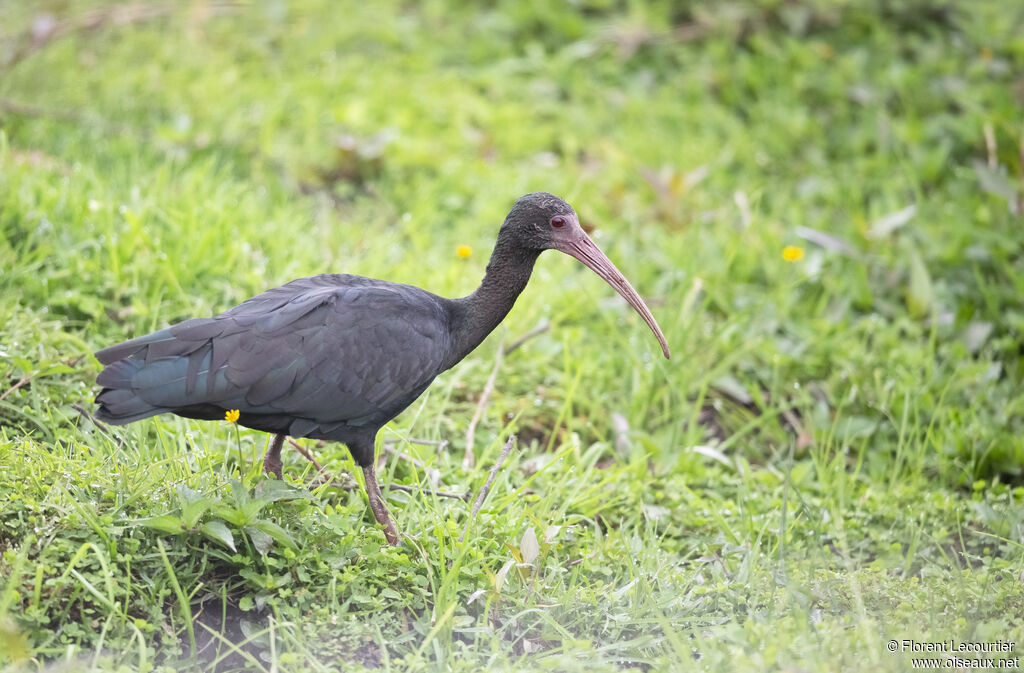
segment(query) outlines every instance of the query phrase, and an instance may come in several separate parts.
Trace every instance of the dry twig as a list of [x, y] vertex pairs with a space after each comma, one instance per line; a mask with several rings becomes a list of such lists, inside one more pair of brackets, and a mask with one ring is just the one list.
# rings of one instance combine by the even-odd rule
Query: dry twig
[[329, 474], [324, 467], [320, 464], [318, 462], [309, 451], [300, 445], [297, 441], [290, 437], [287, 437], [289, 443], [304, 457], [315, 466], [315, 467], [321, 475], [327, 477]]
[[304, 457], [315, 466], [323, 483], [345, 490], [352, 490], [359, 485], [351, 475], [344, 473], [348, 479], [338, 480], [318, 462], [309, 451], [292, 438], [288, 437], [288, 442]]
[[516, 350], [529, 340], [537, 336], [546, 332], [551, 328], [551, 322], [545, 319], [535, 327], [524, 334], [504, 348], [503, 354], [507, 356], [511, 353]]
[[27, 384], [32, 380], [32, 376], [25, 376], [17, 382], [10, 388], [0, 396], [0, 400], [4, 399], [17, 390]]
[[509, 438], [502, 451], [498, 459], [492, 467], [488, 478], [481, 490], [473, 506], [470, 517], [459, 539], [460, 543], [464, 541], [466, 535], [485, 499], [495, 478], [498, 471], [510, 452], [516, 441], [516, 435], [512, 434]]

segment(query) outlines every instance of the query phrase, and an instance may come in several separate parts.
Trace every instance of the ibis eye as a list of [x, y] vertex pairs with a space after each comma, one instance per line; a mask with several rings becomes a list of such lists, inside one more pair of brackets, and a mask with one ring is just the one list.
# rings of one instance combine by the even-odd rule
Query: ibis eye
[[567, 222], [566, 218], [560, 216], [556, 216], [551, 219], [550, 223], [552, 227], [559, 228], [564, 226]]

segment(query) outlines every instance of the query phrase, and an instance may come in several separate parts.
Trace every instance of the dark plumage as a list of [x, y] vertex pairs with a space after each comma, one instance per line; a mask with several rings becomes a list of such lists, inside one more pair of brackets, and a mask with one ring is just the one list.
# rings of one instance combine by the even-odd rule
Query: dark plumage
[[581, 260], [619, 291], [643, 317], [659, 339], [666, 357], [669, 351], [659, 328], [640, 298], [580, 228], [576, 214], [566, 202], [547, 193], [533, 193], [519, 199], [503, 223], [481, 287], [467, 297], [448, 300], [412, 286], [350, 275], [326, 274], [300, 279], [267, 291], [215, 317], [193, 319], [98, 351], [95, 356], [107, 367], [98, 375], [97, 418], [118, 426], [165, 412], [203, 420], [223, 419], [227, 410], [240, 410], [239, 424], [277, 435], [265, 460], [265, 471], [281, 476], [280, 447], [286, 435], [344, 442], [364, 471], [371, 508], [392, 544], [399, 539], [381, 498], [374, 471], [374, 437], [381, 427], [412, 403], [438, 375], [469, 354], [504, 318], [527, 283], [537, 256], [545, 249], [556, 248]]
[[[263, 293], [215, 317], [193, 319], [97, 352], [96, 357], [107, 366], [96, 381], [105, 388], [97, 397], [99, 419], [118, 425], [166, 412], [204, 420], [223, 419], [226, 410], [239, 409], [241, 425], [266, 432], [346, 442], [357, 432], [374, 432], [413, 401], [442, 369], [451, 342], [445, 326], [451, 320], [442, 299], [415, 287], [349, 275], [326, 274], [297, 280]], [[357, 461], [363, 466], [372, 459], [372, 446], [352, 446]]]

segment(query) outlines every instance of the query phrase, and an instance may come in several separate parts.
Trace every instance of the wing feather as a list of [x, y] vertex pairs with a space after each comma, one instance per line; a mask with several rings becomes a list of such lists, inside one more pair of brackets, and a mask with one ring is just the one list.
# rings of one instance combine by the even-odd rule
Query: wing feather
[[127, 358], [136, 363], [130, 368], [119, 367], [117, 376], [101, 374], [100, 383], [116, 381], [119, 387], [128, 388], [157, 412], [179, 408], [196, 408], [203, 405], [241, 410], [245, 414], [287, 415], [294, 418], [292, 434], [309, 434], [348, 423], [359, 425], [386, 422], [416, 398], [441, 370], [450, 344], [447, 314], [442, 299], [417, 288], [354, 276], [322, 275], [303, 279], [269, 290], [213, 318], [187, 320], [162, 331], [103, 350], [96, 355], [107, 364]]

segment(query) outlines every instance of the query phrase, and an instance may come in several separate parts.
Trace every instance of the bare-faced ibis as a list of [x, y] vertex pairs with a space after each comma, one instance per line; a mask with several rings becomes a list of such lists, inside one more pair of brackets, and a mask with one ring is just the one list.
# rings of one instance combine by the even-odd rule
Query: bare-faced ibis
[[96, 398], [98, 419], [118, 426], [166, 412], [201, 420], [223, 420], [227, 411], [239, 410], [239, 424], [275, 435], [264, 461], [264, 471], [279, 477], [282, 473], [280, 451], [286, 435], [344, 442], [363, 471], [370, 506], [391, 544], [398, 544], [398, 535], [385, 506], [375, 474], [374, 448], [377, 431], [419, 397], [436, 377], [462, 360], [501, 322], [527, 284], [538, 255], [553, 248], [577, 258], [611, 285], [639, 314], [655, 334], [667, 359], [670, 353], [660, 327], [636, 291], [582, 229], [574, 209], [562, 199], [547, 193], [530, 193], [518, 199], [502, 224], [481, 285], [466, 298], [446, 299], [409, 285], [351, 275], [327, 274], [299, 279], [258, 295], [212, 318], [194, 318], [99, 351], [95, 355], [105, 367], [96, 380], [103, 388]]

